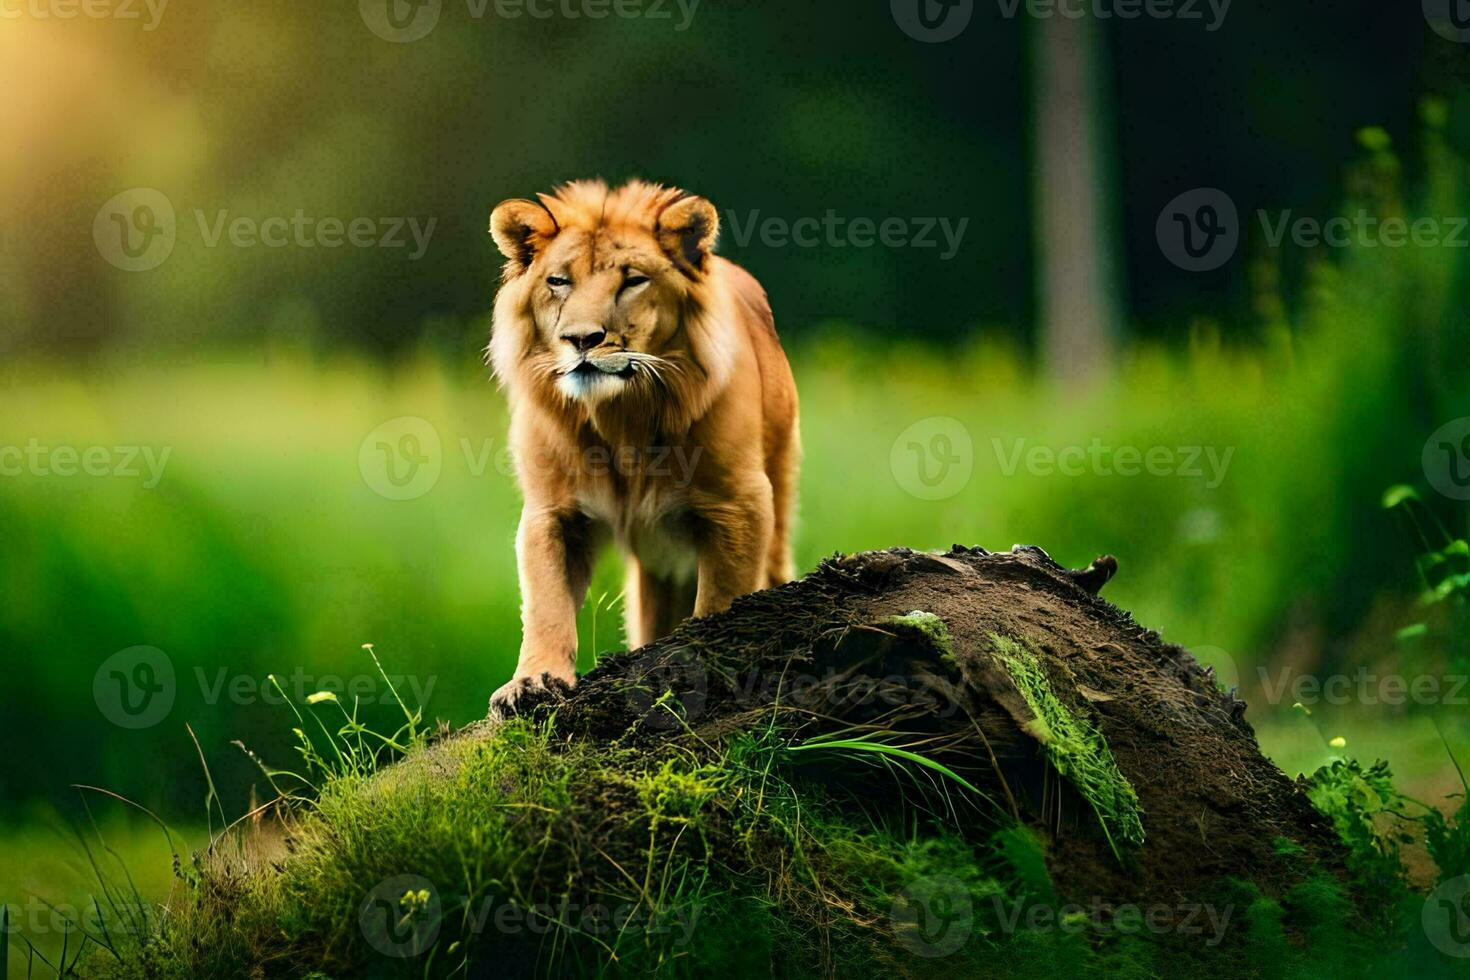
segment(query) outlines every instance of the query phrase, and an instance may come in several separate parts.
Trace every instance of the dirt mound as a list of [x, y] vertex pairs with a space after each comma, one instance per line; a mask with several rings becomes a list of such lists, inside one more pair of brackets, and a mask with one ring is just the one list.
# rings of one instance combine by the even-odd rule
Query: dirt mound
[[[358, 976], [1088, 976], [1348, 975], [1378, 952], [1362, 925], [1367, 902], [1344, 875], [1337, 838], [1298, 788], [1261, 755], [1240, 703], [1191, 658], [1095, 595], [1117, 569], [1111, 558], [1068, 572], [1035, 548], [1000, 554], [957, 547], [943, 556], [895, 549], [832, 559], [801, 581], [739, 599], [727, 613], [687, 623], [658, 644], [605, 657], [575, 688], [527, 707], [533, 717], [477, 724], [434, 742], [415, 737], [400, 761], [370, 771], [358, 755], [327, 772], [312, 799], [283, 810], [278, 846], [195, 860], [159, 925], [122, 952], [92, 956], [87, 975], [126, 978]], [[364, 751], [352, 732], [340, 748]], [[1155, 924], [1154, 911], [1186, 916]]]
[[[923, 756], [935, 810], [953, 814], [954, 795], [980, 801], [971, 829], [980, 835], [1013, 818], [1039, 831], [1047, 842], [1049, 870], [1061, 898], [1116, 903], [1173, 902], [1201, 894], [1227, 876], [1251, 881], [1268, 895], [1279, 895], [1303, 878], [1303, 867], [1339, 872], [1340, 854], [1330, 828], [1293, 782], [1261, 754], [1241, 701], [1218, 689], [1211, 671], [1095, 594], [1117, 567], [1107, 558], [1080, 572], [1063, 569], [1036, 547], [1003, 554], [957, 546], [943, 556], [900, 549], [833, 558], [799, 582], [741, 598], [726, 614], [686, 623], [678, 632], [641, 650], [605, 656], [566, 698], [547, 698], [532, 711], [554, 712], [559, 732], [633, 748], [680, 742], [709, 745], [749, 731], [778, 727], [793, 745], [865, 742]], [[886, 765], [833, 774], [814, 764], [807, 775], [835, 782], [868, 812], [911, 804], [914, 796]], [[895, 757], [878, 750], [875, 764]]]

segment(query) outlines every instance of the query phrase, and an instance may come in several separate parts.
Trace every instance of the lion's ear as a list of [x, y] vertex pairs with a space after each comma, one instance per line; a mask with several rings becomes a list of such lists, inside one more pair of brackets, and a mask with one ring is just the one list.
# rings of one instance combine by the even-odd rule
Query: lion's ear
[[659, 215], [656, 231], [660, 245], [670, 257], [683, 266], [695, 270], [703, 270], [708, 255], [713, 252], [718, 237], [719, 223], [717, 211], [708, 200], [696, 195], [680, 199], [663, 210]]
[[490, 220], [490, 233], [498, 248], [508, 261], [506, 271], [507, 277], [520, 274], [531, 264], [537, 252], [555, 236], [559, 229], [551, 213], [542, 204], [524, 199], [513, 199], [502, 202], [493, 211]]

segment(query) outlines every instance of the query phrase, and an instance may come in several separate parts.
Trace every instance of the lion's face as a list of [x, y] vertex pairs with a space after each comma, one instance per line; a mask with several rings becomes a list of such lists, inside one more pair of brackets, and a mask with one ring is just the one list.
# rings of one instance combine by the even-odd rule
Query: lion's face
[[613, 234], [572, 229], [559, 235], [530, 269], [531, 308], [541, 346], [547, 351], [558, 389], [571, 398], [594, 402], [617, 394], [634, 380], [639, 370], [654, 371], [675, 338], [679, 323], [677, 313], [684, 289], [681, 275], [662, 253], [650, 231], [626, 227]]
[[[682, 321], [714, 237], [714, 210], [706, 201], [648, 185], [632, 184], [611, 193], [601, 185], [577, 184], [536, 202], [506, 201], [492, 215], [492, 234], [508, 259], [491, 352], [499, 375], [518, 369], [575, 402], [592, 405], [635, 391], [652, 393], [688, 364], [689, 344]], [[515, 335], [515, 349], [499, 346], [502, 331]]]

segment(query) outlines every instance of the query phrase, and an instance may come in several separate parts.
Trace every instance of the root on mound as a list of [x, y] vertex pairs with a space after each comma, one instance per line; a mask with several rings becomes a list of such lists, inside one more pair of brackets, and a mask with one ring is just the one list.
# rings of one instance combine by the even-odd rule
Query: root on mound
[[[1361, 962], [1374, 951], [1345, 882], [1334, 834], [1300, 790], [1261, 755], [1240, 703], [1190, 657], [1096, 595], [1118, 566], [1109, 558], [1069, 572], [1032, 547], [1001, 554], [957, 547], [943, 556], [898, 549], [830, 559], [801, 581], [738, 599], [726, 613], [694, 621], [646, 648], [607, 656], [568, 693], [547, 696], [507, 723], [480, 722], [366, 776], [359, 765], [329, 773], [312, 802], [287, 807], [271, 848], [257, 840], [228, 860], [217, 849], [197, 860], [157, 930], [124, 955], [93, 957], [91, 974], [137, 977], [684, 975], [1019, 976], [1287, 974], [1304, 963], [1321, 970]], [[1166, 913], [1162, 925], [1143, 928], [1140, 910]]]

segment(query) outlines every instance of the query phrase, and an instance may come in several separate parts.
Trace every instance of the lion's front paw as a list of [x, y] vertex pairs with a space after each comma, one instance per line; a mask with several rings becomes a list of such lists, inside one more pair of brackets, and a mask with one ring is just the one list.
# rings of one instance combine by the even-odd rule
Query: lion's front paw
[[575, 683], [575, 676], [570, 680], [560, 679], [547, 671], [537, 675], [517, 676], [494, 692], [490, 698], [488, 715], [491, 720], [502, 720], [528, 711], [539, 704], [567, 697]]

